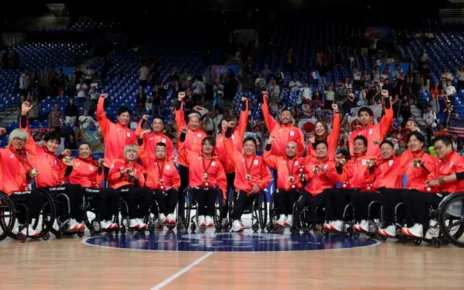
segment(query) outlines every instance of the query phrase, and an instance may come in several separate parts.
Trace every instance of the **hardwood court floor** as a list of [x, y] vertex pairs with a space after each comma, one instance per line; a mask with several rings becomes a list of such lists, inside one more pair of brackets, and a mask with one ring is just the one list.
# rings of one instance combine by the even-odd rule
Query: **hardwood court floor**
[[0, 271], [0, 289], [181, 289], [235, 289], [239, 290], [252, 289], [429, 289], [464, 289], [464, 250], [447, 245], [437, 250], [426, 244], [417, 246], [389, 241], [370, 247], [339, 250], [301, 251], [287, 252], [196, 252], [154, 251], [100, 247], [85, 245], [77, 236], [56, 241], [53, 236], [49, 241], [27, 241], [23, 245], [9, 239], [0, 242], [0, 256], [2, 261]]

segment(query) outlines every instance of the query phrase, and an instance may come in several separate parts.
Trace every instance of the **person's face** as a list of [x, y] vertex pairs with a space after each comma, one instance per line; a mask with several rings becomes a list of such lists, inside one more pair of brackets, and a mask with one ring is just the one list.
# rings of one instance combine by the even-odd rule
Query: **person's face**
[[194, 116], [189, 119], [189, 124], [188, 122], [190, 129], [192, 129], [193, 131], [197, 130], [200, 126], [200, 121], [199, 117], [195, 116]]
[[394, 152], [394, 148], [389, 145], [391, 144], [385, 143], [381, 146], [381, 154], [382, 158], [386, 160], [391, 158], [393, 156]]
[[249, 140], [243, 144], [243, 149], [245, 154], [247, 155], [251, 155], [255, 153], [256, 151], [256, 146], [254, 142], [250, 140]]
[[321, 143], [316, 146], [316, 154], [318, 158], [325, 158], [327, 155], [328, 149], [326, 145], [323, 143]]
[[408, 148], [413, 152], [417, 152], [421, 150], [422, 150], [423, 146], [423, 142], [420, 141], [415, 135], [411, 136], [408, 142]]
[[165, 159], [166, 155], [166, 147], [164, 146], [156, 146], [155, 150], [155, 154], [156, 158], [162, 160], [160, 159]]
[[152, 127], [153, 131], [158, 133], [163, 131], [164, 127], [163, 121], [161, 119], [157, 118], [155, 118], [152, 122]]
[[122, 125], [126, 125], [128, 124], [130, 120], [130, 116], [129, 112], [124, 112], [119, 115], [118, 115], [117, 119]]
[[56, 152], [60, 144], [57, 140], [49, 140], [44, 142], [45, 147], [51, 152], [54, 153]]
[[367, 149], [363, 141], [359, 139], [358, 139], [354, 141], [353, 146], [354, 153], [358, 154], [366, 152]]
[[325, 134], [326, 132], [326, 131], [322, 123], [321, 122], [317, 122], [315, 126], [315, 133], [317, 136], [321, 136]]
[[207, 141], [202, 145], [202, 152], [205, 154], [212, 154], [214, 149], [214, 146], [210, 143]]
[[92, 152], [91, 149], [88, 144], [83, 144], [79, 146], [79, 154], [80, 158], [86, 159], [90, 157]]
[[282, 112], [280, 116], [280, 120], [284, 125], [285, 123], [285, 125], [290, 123], [292, 119], [292, 116], [290, 111], [286, 110]]
[[448, 146], [443, 143], [443, 141], [439, 140], [438, 141], [434, 143], [434, 147], [437, 157], [442, 160], [445, 160], [448, 155], [453, 151], [453, 149], [452, 145], [448, 145]]
[[296, 154], [297, 150], [297, 146], [295, 142], [291, 141], [292, 142], [287, 143], [286, 150], [286, 155], [289, 157], [294, 157]]
[[12, 139], [12, 143], [11, 143], [13, 147], [17, 150], [22, 150], [24, 147], [26, 143], [26, 141], [17, 137], [16, 137]]
[[365, 126], [366, 126], [371, 123], [372, 123], [372, 116], [367, 112], [364, 111], [359, 114], [359, 119], [361, 123]]
[[130, 161], [130, 162], [134, 161], [138, 158], [138, 154], [137, 154], [136, 150], [134, 150], [130, 149], [132, 150], [128, 150], [125, 152], [125, 156], [126, 160]]

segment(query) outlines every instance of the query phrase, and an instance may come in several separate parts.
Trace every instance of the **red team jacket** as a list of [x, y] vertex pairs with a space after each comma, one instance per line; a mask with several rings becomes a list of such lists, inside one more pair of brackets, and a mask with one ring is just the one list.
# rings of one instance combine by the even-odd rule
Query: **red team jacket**
[[[148, 155], [152, 158], [156, 158], [155, 154], [156, 144], [160, 142], [166, 144], [166, 151], [168, 160], [174, 160], [174, 153], [173, 144], [170, 138], [161, 132], [157, 133], [153, 131], [153, 132], [149, 133], [143, 135], [143, 143], [142, 147], [147, 151]], [[140, 138], [141, 132], [143, 131], [142, 126], [143, 118], [138, 124], [135, 134], [137, 138]]]
[[26, 152], [24, 149], [19, 154], [13, 146], [9, 146], [8, 148], [4, 149], [0, 149], [0, 190], [8, 195], [10, 195], [15, 192], [17, 192], [29, 190], [28, 185], [31, 181], [25, 176], [32, 168], [27, 159]]
[[129, 168], [137, 175], [139, 187], [142, 187], [145, 183], [145, 179], [143, 173], [144, 171], [142, 166], [135, 161], [130, 167], [127, 160], [115, 159], [110, 168], [108, 175], [108, 182], [111, 189], [117, 189], [123, 186], [130, 185], [134, 185], [136, 181], [132, 180], [132, 181], [128, 179], [128, 175], [124, 174], [121, 178], [120, 172]]
[[70, 184], [78, 184], [85, 188], [102, 188], [101, 184], [102, 184], [104, 178], [103, 173], [98, 174], [98, 166], [94, 160], [90, 158], [88, 159], [79, 158], [73, 160], [73, 168], [71, 173], [68, 177]]
[[99, 98], [96, 112], [97, 116], [97, 120], [99, 124], [103, 137], [105, 145], [105, 151], [104, 156], [105, 162], [109, 167], [115, 159], [124, 159], [124, 150], [125, 146], [130, 144], [137, 145], [137, 140], [135, 134], [128, 126], [124, 126], [119, 123], [114, 124], [107, 118], [104, 109], [104, 98]]
[[[446, 157], [446, 161], [438, 160], [436, 165], [435, 171], [430, 174], [429, 180], [437, 178], [441, 176], [446, 176], [456, 172], [464, 172], [464, 157], [458, 154], [458, 153], [454, 151]], [[438, 185], [438, 187], [432, 191], [436, 191], [450, 193], [454, 193], [459, 192], [464, 190], [464, 180], [458, 181], [456, 181], [443, 183]]]
[[[224, 144], [228, 155], [233, 164], [235, 171], [235, 175], [234, 186], [236, 191], [241, 190], [250, 193], [254, 185], [258, 185], [261, 189], [265, 189], [270, 184], [272, 177], [269, 169], [264, 162], [262, 156], [250, 155], [252, 156], [243, 154], [238, 150], [231, 145], [231, 138], [225, 138]], [[249, 181], [247, 178], [247, 174], [251, 175], [251, 179]]]
[[[286, 156], [276, 156], [271, 154], [270, 151], [265, 151], [263, 157], [264, 155], [264, 160], [267, 165], [277, 170], [278, 174], [277, 184], [277, 188], [281, 190], [288, 191], [294, 189], [298, 190], [302, 189], [304, 185], [303, 181], [301, 181], [300, 176], [304, 176], [304, 158], [294, 156], [291, 160]], [[274, 143], [271, 145], [274, 146]]]
[[[305, 179], [310, 182], [307, 183], [304, 189], [308, 192], [314, 197], [321, 193], [326, 189], [333, 188], [340, 179], [340, 175], [336, 172], [336, 165], [334, 161], [329, 160], [329, 157], [324, 158], [326, 159], [321, 160], [314, 158], [309, 159], [305, 166]], [[314, 172], [314, 168], [316, 165], [324, 168], [328, 171], [325, 173], [321, 170], [317, 170], [317, 172]]]
[[[336, 152], [338, 145], [338, 141], [340, 134], [340, 114], [337, 113], [333, 115], [333, 125], [331, 133], [328, 135], [326, 141], [328, 145], [328, 150], [327, 155], [331, 161], [335, 159]], [[313, 144], [309, 144], [308, 147], [308, 155], [309, 155], [313, 157], [317, 157], [316, 151], [315, 150], [312, 145]], [[317, 139], [316, 142], [318, 141]]]
[[154, 189], [167, 190], [171, 188], [178, 189], [180, 186], [180, 177], [177, 168], [172, 160], [158, 160], [155, 156], [155, 158], [150, 157], [148, 153], [144, 150], [140, 148], [139, 153], [140, 160], [142, 161], [146, 175], [146, 180], [145, 187], [150, 189]]

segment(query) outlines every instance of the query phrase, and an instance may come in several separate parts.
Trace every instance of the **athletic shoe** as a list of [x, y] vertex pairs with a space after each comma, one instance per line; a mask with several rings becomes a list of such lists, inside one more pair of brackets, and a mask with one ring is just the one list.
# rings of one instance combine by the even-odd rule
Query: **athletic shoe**
[[176, 223], [176, 219], [174, 214], [168, 214], [167, 219], [168, 221], [166, 222], [172, 225], [175, 225]]
[[285, 224], [285, 217], [286, 219], [285, 215], [281, 214], [279, 218], [275, 223], [275, 225], [279, 227], [283, 227]]
[[214, 221], [212, 217], [210, 216], [206, 216], [206, 225], [209, 227], [214, 227]]
[[288, 216], [284, 223], [285, 226], [290, 227], [294, 224], [293, 223], [292, 215], [288, 215]]
[[200, 216], [199, 215], [198, 220], [199, 227], [206, 227], [205, 216]]
[[245, 229], [244, 228], [241, 224], [239, 220], [234, 220], [232, 224], [232, 231], [235, 232], [241, 232]]

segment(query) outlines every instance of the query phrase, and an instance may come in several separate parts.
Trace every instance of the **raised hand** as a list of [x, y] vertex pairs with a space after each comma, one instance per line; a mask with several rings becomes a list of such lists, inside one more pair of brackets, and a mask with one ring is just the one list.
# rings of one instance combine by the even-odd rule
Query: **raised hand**
[[30, 110], [31, 110], [33, 106], [29, 101], [26, 101], [22, 103], [21, 110], [21, 114], [24, 116], [26, 116]]
[[99, 167], [103, 167], [105, 164], [104, 159], [102, 158], [100, 158], [97, 163]]
[[388, 90], [383, 90], [382, 89], [381, 94], [384, 98], [389, 98], [389, 94]]
[[60, 154], [63, 156], [70, 156], [71, 154], [71, 153], [70, 149], [66, 149]]
[[148, 133], [151, 133], [151, 130], [145, 130], [141, 132], [140, 137], [141, 138], [143, 138], [144, 135]]
[[5, 128], [0, 127], [0, 136], [6, 133], [7, 132]]
[[185, 92], [179, 92], [178, 95], [178, 100], [181, 101], [185, 98]]
[[145, 114], [142, 116], [142, 120], [143, 118], [146, 122], [149, 118], [149, 115]]
[[228, 127], [231, 128], [235, 128], [236, 124], [236, 122], [234, 121], [229, 121], [228, 123]]
[[107, 93], [104, 93], [102, 94], [98, 97], [105, 99], [109, 96], [108, 95]]
[[334, 112], [339, 112], [339, 109], [337, 104], [332, 104], [332, 108]]
[[185, 126], [181, 128], [181, 133], [185, 133], [185, 135], [188, 131], [188, 128]]

